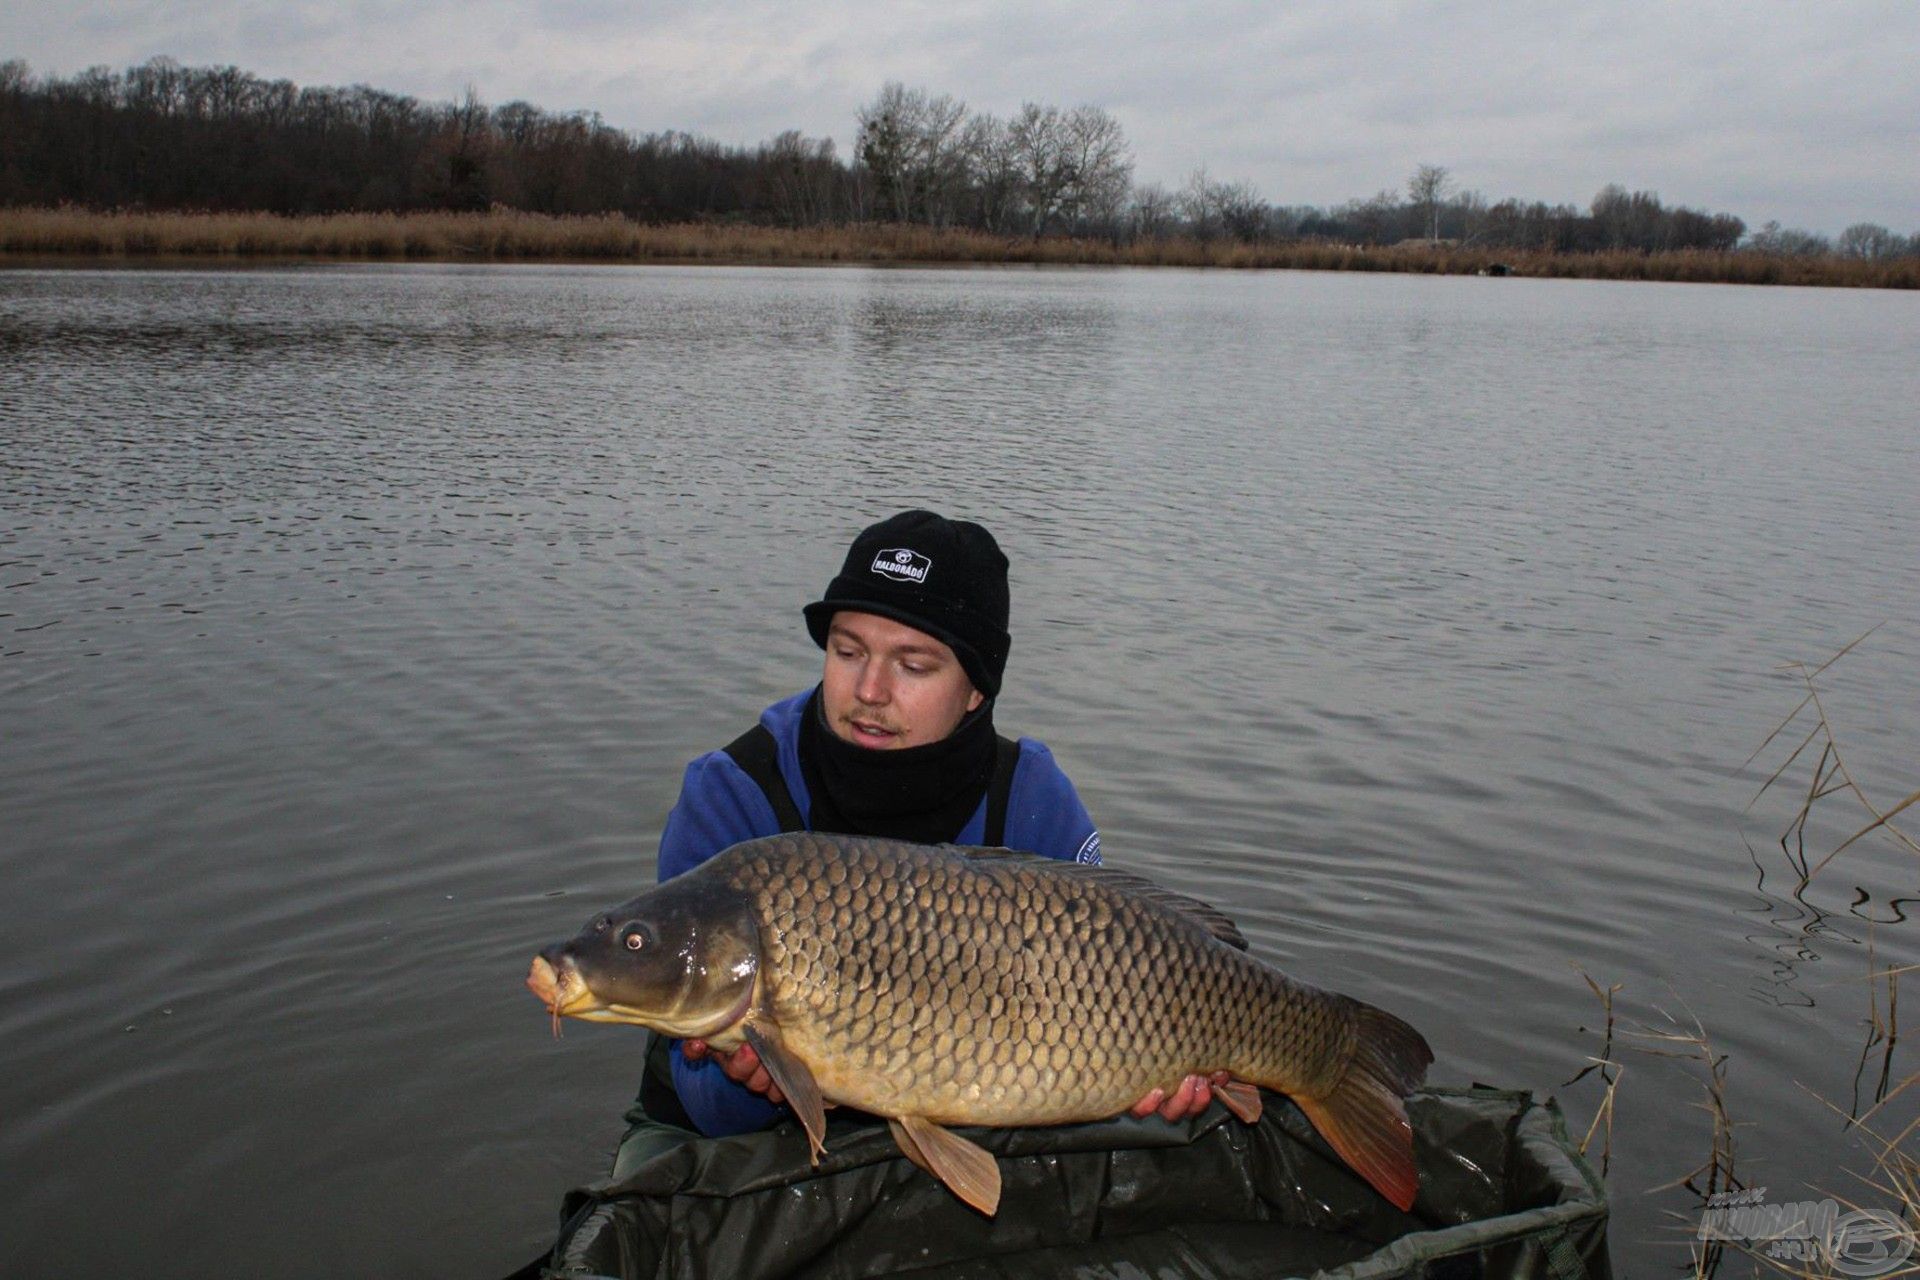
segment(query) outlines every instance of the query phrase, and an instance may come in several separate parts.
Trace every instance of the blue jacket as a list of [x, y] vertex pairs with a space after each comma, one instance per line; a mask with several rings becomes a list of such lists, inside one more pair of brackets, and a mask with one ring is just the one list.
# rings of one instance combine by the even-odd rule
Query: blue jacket
[[[662, 839], [658, 868], [661, 881], [687, 872], [735, 843], [780, 832], [780, 824], [760, 787], [722, 750], [698, 758], [687, 767], [679, 797], [669, 816]], [[1100, 836], [1072, 785], [1042, 742], [1022, 737], [1004, 824], [1006, 846], [1065, 860], [1100, 864]], [[704, 1134], [718, 1136], [748, 1132], [766, 1127], [788, 1110], [728, 1079], [712, 1059], [689, 1063], [676, 1047], [670, 1056], [674, 1083], [684, 1107]], [[759, 718], [777, 742], [780, 772], [803, 819], [811, 821], [811, 806], [798, 755], [800, 716], [811, 694], [811, 689], [768, 707]], [[985, 798], [954, 842], [979, 845], [985, 836]]]

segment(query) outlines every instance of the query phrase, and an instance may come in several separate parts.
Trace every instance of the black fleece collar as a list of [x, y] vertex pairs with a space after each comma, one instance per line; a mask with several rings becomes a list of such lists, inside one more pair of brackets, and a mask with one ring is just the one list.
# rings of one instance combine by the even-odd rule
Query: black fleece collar
[[810, 827], [813, 831], [883, 836], [929, 844], [954, 840], [981, 803], [993, 775], [996, 747], [991, 698], [962, 720], [953, 733], [941, 741], [899, 749], [872, 749], [841, 740], [825, 722], [821, 689], [816, 687], [801, 715], [799, 755], [811, 802]]

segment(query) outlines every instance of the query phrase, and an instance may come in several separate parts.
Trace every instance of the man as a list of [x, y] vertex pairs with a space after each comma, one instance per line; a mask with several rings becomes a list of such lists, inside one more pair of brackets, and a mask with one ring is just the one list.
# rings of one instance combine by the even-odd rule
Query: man
[[[913, 509], [870, 526], [859, 535], [822, 598], [803, 609], [810, 634], [826, 653], [822, 683], [765, 709], [757, 726], [728, 747], [690, 763], [662, 839], [658, 870], [662, 881], [683, 873], [739, 841], [795, 830], [878, 835], [920, 842], [998, 845], [1098, 865], [1100, 838], [1083, 804], [1045, 746], [1030, 737], [1013, 742], [997, 736], [991, 716], [1009, 651], [1007, 561], [986, 528]], [[724, 1055], [690, 1039], [670, 1058], [673, 1089], [692, 1124], [710, 1136], [757, 1131], [783, 1115], [781, 1095], [749, 1046]], [[1210, 1102], [1210, 1081], [1190, 1076], [1170, 1098], [1156, 1088], [1132, 1110], [1176, 1120], [1199, 1114]], [[661, 1109], [642, 1092], [647, 1111]]]

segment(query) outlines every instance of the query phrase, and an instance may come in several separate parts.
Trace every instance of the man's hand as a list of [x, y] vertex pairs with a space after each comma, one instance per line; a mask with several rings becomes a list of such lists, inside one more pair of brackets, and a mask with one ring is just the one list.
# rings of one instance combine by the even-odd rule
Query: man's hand
[[762, 1094], [775, 1104], [785, 1103], [785, 1097], [760, 1061], [756, 1052], [751, 1045], [743, 1044], [731, 1053], [714, 1050], [703, 1040], [690, 1038], [682, 1041], [682, 1053], [687, 1060], [696, 1062], [709, 1057], [718, 1063], [727, 1077], [754, 1092]]
[[1231, 1078], [1229, 1072], [1219, 1071], [1207, 1076], [1187, 1075], [1173, 1094], [1169, 1095], [1164, 1089], [1156, 1087], [1143, 1097], [1127, 1113], [1138, 1118], [1145, 1118], [1156, 1113], [1165, 1121], [1176, 1122], [1196, 1117], [1203, 1113], [1212, 1102], [1212, 1087], [1227, 1083]]

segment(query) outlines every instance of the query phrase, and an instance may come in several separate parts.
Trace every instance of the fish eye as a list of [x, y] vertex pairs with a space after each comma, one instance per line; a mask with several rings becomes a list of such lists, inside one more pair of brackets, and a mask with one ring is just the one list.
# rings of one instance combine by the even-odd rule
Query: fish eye
[[630, 951], [636, 952], [642, 950], [646, 944], [645, 932], [640, 926], [634, 925], [623, 931], [622, 944]]

